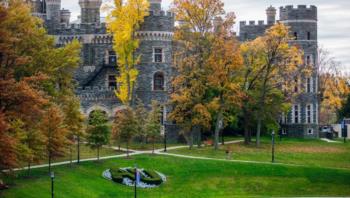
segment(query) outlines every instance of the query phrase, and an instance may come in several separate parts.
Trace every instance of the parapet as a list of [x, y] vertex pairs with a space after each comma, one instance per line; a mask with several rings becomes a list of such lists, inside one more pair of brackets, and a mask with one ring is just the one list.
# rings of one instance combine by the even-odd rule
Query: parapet
[[296, 7], [295, 7], [292, 5], [288, 5], [284, 7], [280, 7], [280, 19], [281, 21], [286, 20], [317, 20], [317, 7], [313, 5], [308, 6], [306, 5], [299, 5]]
[[247, 26], [265, 26], [267, 25], [264, 20], [261, 20], [257, 21], [249, 21], [247, 24], [247, 21], [240, 21], [240, 27]]
[[173, 18], [175, 16], [173, 12], [169, 11], [161, 10], [150, 10], [149, 12], [149, 16], [156, 16], [169, 17]]

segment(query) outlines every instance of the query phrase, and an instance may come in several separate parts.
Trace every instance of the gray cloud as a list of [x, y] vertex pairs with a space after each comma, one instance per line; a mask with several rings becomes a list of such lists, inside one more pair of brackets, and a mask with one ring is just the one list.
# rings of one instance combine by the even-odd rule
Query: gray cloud
[[[319, 27], [319, 44], [330, 51], [332, 56], [334, 56], [337, 60], [342, 62], [344, 70], [350, 71], [350, 0], [334, 0], [332, 1], [326, 0], [252, 0], [223, 0], [225, 4], [225, 9], [229, 12], [233, 11], [236, 13], [238, 21], [245, 20], [266, 20], [265, 9], [271, 5], [278, 7], [288, 5], [302, 5], [307, 3], [309, 5], [315, 5], [318, 7]], [[62, 7], [72, 10], [72, 17], [75, 18], [80, 14], [80, 8], [78, 4], [78, 0], [62, 0]], [[168, 8], [172, 1], [170, 0], [163, 0], [163, 7]]]

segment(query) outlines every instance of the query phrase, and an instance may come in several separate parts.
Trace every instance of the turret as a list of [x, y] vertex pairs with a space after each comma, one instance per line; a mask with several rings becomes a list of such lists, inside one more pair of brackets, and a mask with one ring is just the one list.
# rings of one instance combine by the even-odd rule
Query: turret
[[156, 11], [156, 10], [160, 11], [161, 10], [161, 6], [162, 0], [149, 0], [150, 6], [150, 10], [152, 11]]
[[268, 25], [272, 25], [275, 24], [276, 18], [276, 9], [272, 6], [271, 6], [267, 8], [266, 11], [267, 19], [267, 23]]
[[102, 2], [102, 0], [79, 0], [79, 4], [81, 8], [81, 23], [83, 24], [92, 23], [99, 24], [100, 22], [100, 9]]
[[63, 9], [60, 11], [61, 21], [60, 20], [61, 24], [63, 24], [68, 25], [70, 21], [70, 17], [71, 13], [69, 10]]
[[51, 21], [52, 24], [59, 24], [60, 22], [60, 14], [61, 4], [61, 0], [46, 0], [46, 19], [50, 21]]

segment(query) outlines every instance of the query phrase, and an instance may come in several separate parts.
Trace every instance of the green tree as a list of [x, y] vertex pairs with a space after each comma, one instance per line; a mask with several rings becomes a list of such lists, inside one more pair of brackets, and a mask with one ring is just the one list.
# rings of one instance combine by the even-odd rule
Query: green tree
[[146, 125], [146, 129], [147, 137], [152, 143], [152, 153], [154, 153], [155, 149], [155, 142], [160, 136], [162, 124], [161, 126], [161, 108], [160, 104], [156, 101], [152, 101], [152, 108], [148, 115]]
[[345, 118], [350, 118], [350, 95], [348, 95], [347, 99], [343, 104], [339, 111], [338, 112], [338, 121], [340, 121], [344, 119]]
[[93, 149], [97, 149], [97, 159], [99, 162], [100, 152], [100, 148], [104, 145], [108, 144], [109, 142], [111, 132], [110, 131], [110, 126], [107, 124], [108, 120], [107, 116], [104, 111], [98, 110], [96, 110], [91, 113], [89, 120], [89, 124], [87, 128], [87, 137], [88, 145]]
[[84, 120], [85, 120], [84, 116], [80, 111], [80, 104], [79, 99], [73, 96], [68, 95], [65, 102], [66, 105], [62, 108], [65, 114], [65, 120], [64, 120], [67, 127], [68, 133], [68, 137], [70, 141], [70, 160], [72, 164], [73, 147], [72, 149], [72, 147], [75, 143], [76, 141], [77, 147], [77, 163], [80, 163], [80, 140], [83, 135], [84, 137]]
[[137, 134], [139, 129], [137, 117], [134, 112], [132, 108], [128, 107], [125, 109], [121, 110], [116, 113], [115, 119], [113, 125], [114, 132], [113, 137], [117, 137], [120, 141], [122, 141], [126, 143], [127, 155], [128, 158], [129, 156], [129, 147], [130, 143], [133, 138]]

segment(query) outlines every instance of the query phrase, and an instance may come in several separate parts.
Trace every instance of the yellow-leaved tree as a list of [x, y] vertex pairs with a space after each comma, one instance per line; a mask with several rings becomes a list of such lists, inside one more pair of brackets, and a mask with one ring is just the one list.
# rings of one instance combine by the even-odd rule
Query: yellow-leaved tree
[[[310, 75], [308, 66], [302, 67], [302, 51], [296, 46], [291, 44], [292, 37], [290, 36], [288, 27], [279, 23], [268, 29], [264, 35], [241, 45], [241, 49], [244, 60], [245, 79], [242, 88], [246, 95], [247, 99], [243, 101], [243, 107], [244, 117], [249, 117], [249, 112], [244, 109], [251, 109], [252, 105], [257, 110], [251, 113], [255, 114], [257, 126], [256, 143], [258, 147], [260, 144], [260, 137], [263, 121], [266, 121], [265, 125], [276, 126], [276, 121], [278, 116], [292, 100], [294, 93], [292, 90], [295, 85], [294, 83], [295, 79], [308, 75]], [[249, 124], [248, 119], [245, 119], [245, 125]], [[247, 137], [248, 133], [245, 131], [246, 139], [246, 143], [248, 142]]]
[[114, 4], [106, 8], [110, 11], [107, 17], [107, 31], [113, 35], [113, 48], [117, 55], [119, 75], [116, 80], [119, 85], [116, 91], [117, 97], [121, 100], [124, 105], [130, 106], [133, 100], [134, 94], [134, 88], [138, 75], [138, 71], [135, 65], [138, 64], [140, 57], [135, 57], [135, 52], [139, 45], [139, 40], [135, 36], [135, 32], [139, 29], [145, 18], [149, 13], [149, 2], [146, 0], [114, 0]]

